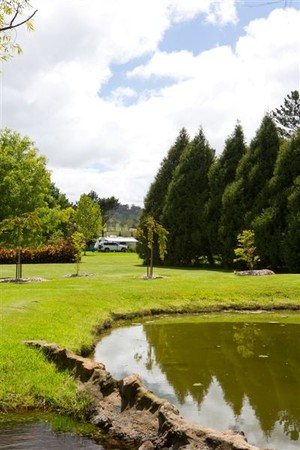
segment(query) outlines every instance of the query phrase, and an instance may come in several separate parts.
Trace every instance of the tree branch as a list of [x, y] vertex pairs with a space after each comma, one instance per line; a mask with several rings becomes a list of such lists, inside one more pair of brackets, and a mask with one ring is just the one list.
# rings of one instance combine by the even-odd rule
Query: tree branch
[[37, 13], [38, 10], [35, 10], [28, 18], [23, 21], [18, 23], [14, 25], [13, 23], [15, 20], [18, 14], [18, 11], [16, 11], [16, 13], [10, 23], [10, 24], [5, 27], [1, 28], [0, 27], [0, 32], [6, 31], [10, 29], [14, 29], [24, 24], [30, 20], [31, 20], [33, 16]]

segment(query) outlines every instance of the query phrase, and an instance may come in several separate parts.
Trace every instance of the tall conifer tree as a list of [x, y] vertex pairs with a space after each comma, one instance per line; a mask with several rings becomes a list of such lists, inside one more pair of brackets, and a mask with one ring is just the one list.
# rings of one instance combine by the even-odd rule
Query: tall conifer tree
[[[235, 246], [237, 234], [241, 233], [245, 229], [252, 228], [255, 220], [263, 211], [268, 206], [270, 197], [269, 182], [273, 175], [275, 162], [279, 151], [279, 136], [275, 125], [270, 116], [266, 115], [263, 119], [254, 139], [252, 140], [248, 149], [240, 161], [237, 168], [235, 181], [227, 186], [222, 197], [222, 216], [220, 222], [220, 236], [223, 243], [222, 258], [225, 265], [230, 266], [232, 265], [234, 254], [233, 250]], [[258, 253], [262, 253], [258, 245]]]
[[[180, 158], [189, 141], [189, 137], [185, 128], [182, 128], [174, 144], [169, 150], [167, 155], [163, 160], [153, 182], [150, 186], [149, 190], [145, 198], [144, 205], [144, 209], [141, 215], [139, 223], [139, 227], [143, 227], [145, 220], [150, 214], [156, 221], [161, 222], [162, 218], [162, 214], [169, 186], [176, 168], [179, 163]], [[137, 249], [139, 256], [145, 260], [147, 253], [147, 249], [144, 245], [140, 244]], [[154, 263], [158, 263], [160, 260], [157, 249], [159, 247], [155, 244], [153, 257]]]
[[233, 132], [227, 139], [225, 143], [225, 147], [223, 152], [220, 156], [214, 163], [209, 172], [209, 178], [210, 196], [207, 207], [208, 213], [208, 220], [210, 245], [214, 254], [220, 254], [222, 251], [222, 236], [219, 235], [220, 219], [222, 215], [222, 196], [227, 185], [234, 181], [238, 164], [246, 150], [244, 134], [241, 124], [237, 123]]
[[186, 148], [175, 171], [174, 175], [169, 187], [163, 214], [163, 224], [169, 232], [167, 259], [170, 264], [189, 265], [199, 263], [202, 257], [207, 257], [212, 263], [212, 256], [210, 250], [207, 231], [207, 224], [205, 207], [209, 196], [208, 175], [209, 170], [214, 160], [214, 151], [209, 145], [201, 127], [198, 133], [193, 140]]

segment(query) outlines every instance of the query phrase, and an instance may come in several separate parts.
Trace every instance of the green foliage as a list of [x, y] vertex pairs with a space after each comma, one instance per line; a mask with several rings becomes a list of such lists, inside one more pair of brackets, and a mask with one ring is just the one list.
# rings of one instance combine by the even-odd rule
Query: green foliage
[[147, 277], [152, 279], [153, 275], [153, 261], [154, 247], [156, 241], [158, 245], [158, 253], [161, 260], [164, 260], [165, 256], [167, 252], [167, 240], [168, 232], [160, 223], [155, 220], [153, 216], [147, 215], [137, 230], [137, 236], [142, 245], [144, 243], [147, 247], [149, 255], [147, 259]]
[[[26, 242], [28, 243], [32, 239], [34, 239], [35, 233], [40, 227], [40, 222], [36, 212], [30, 213], [25, 213], [17, 217], [4, 219], [0, 224], [0, 242], [7, 240], [8, 244], [12, 244], [17, 250], [16, 271], [16, 279], [22, 279], [22, 265], [21, 252], [22, 248]], [[2, 235], [4, 237], [1, 239]]]
[[72, 236], [72, 240], [75, 251], [75, 260], [76, 276], [79, 276], [79, 270], [83, 252], [84, 248], [85, 248], [86, 242], [85, 236], [81, 233], [77, 231], [75, 232], [74, 232]]
[[90, 198], [94, 203], [99, 205], [101, 211], [102, 219], [103, 230], [107, 223], [108, 223], [109, 219], [111, 219], [115, 211], [118, 207], [120, 205], [119, 200], [112, 196], [113, 197], [105, 198], [100, 198], [96, 192], [94, 191], [90, 191], [88, 195]]
[[[225, 147], [223, 152], [220, 156], [212, 165], [209, 171], [209, 182], [210, 194], [207, 206], [208, 216], [208, 228], [210, 244], [213, 254], [221, 254], [223, 261], [229, 259], [225, 256], [228, 252], [228, 245], [227, 240], [228, 234], [228, 230], [223, 230], [229, 226], [231, 219], [231, 215], [227, 218], [227, 209], [223, 209], [222, 197], [227, 186], [235, 180], [236, 170], [239, 163], [246, 150], [244, 134], [241, 126], [238, 122], [233, 133], [227, 139], [225, 143]], [[234, 248], [231, 244], [230, 249]]]
[[173, 146], [169, 150], [167, 155], [163, 160], [153, 182], [150, 187], [145, 199], [145, 215], [150, 214], [157, 220], [161, 220], [166, 197], [168, 191], [169, 185], [172, 180], [175, 170], [179, 163], [181, 156], [189, 142], [189, 137], [185, 128], [182, 128]]
[[288, 267], [291, 272], [300, 272], [300, 174], [295, 180], [290, 193], [288, 197], [287, 212], [287, 227], [286, 234], [283, 241], [283, 250], [284, 260]]
[[113, 212], [109, 218], [106, 223], [105, 229], [107, 233], [116, 234], [118, 233], [125, 236], [130, 234], [132, 235], [133, 231], [137, 228], [142, 210], [140, 206], [124, 204], [119, 204]]
[[35, 241], [36, 245], [40, 245], [46, 242], [54, 242], [58, 239], [63, 239], [68, 240], [71, 236], [75, 230], [76, 226], [74, 217], [75, 213], [74, 209], [71, 207], [62, 210], [60, 206], [55, 206], [51, 208], [45, 207], [36, 209], [41, 225], [39, 232], [35, 233]]
[[90, 241], [94, 241], [97, 239], [102, 228], [102, 223], [101, 212], [99, 204], [94, 202], [88, 194], [83, 194], [80, 198], [75, 213], [75, 220], [77, 227], [78, 231], [83, 235], [86, 242]]
[[256, 254], [255, 239], [255, 235], [253, 230], [245, 230], [237, 236], [238, 243], [238, 247], [233, 251], [237, 257], [234, 261], [236, 262], [239, 261], [245, 262], [248, 270], [253, 270], [256, 264], [260, 261], [260, 257]]
[[295, 90], [290, 92], [284, 100], [284, 104], [277, 108], [271, 113], [271, 117], [273, 118], [277, 125], [280, 136], [284, 139], [290, 138], [299, 130], [300, 126], [300, 102], [299, 91]]
[[[141, 227], [147, 215], [151, 215], [156, 221], [163, 221], [163, 211], [168, 191], [169, 186], [172, 180], [175, 170], [179, 163], [181, 156], [189, 142], [189, 137], [185, 128], [182, 128], [175, 142], [168, 151], [167, 155], [163, 160], [153, 182], [152, 182], [145, 198], [144, 205], [145, 203], [144, 209], [141, 215], [139, 223]], [[139, 256], [146, 261], [147, 257], [147, 247], [139, 244], [138, 249]], [[159, 263], [160, 260], [159, 255], [156, 250], [159, 247], [155, 245], [153, 257], [155, 264]]]
[[57, 187], [53, 182], [51, 182], [50, 189], [50, 196], [47, 200], [48, 205], [50, 208], [55, 207], [60, 207], [61, 209], [65, 209], [70, 208], [71, 204], [64, 193], [61, 193], [59, 189]]
[[190, 144], [185, 149], [176, 168], [168, 190], [162, 220], [163, 225], [167, 228], [170, 233], [168, 244], [168, 251], [167, 262], [178, 265], [185, 264], [189, 265], [194, 264], [198, 264], [202, 258], [208, 258], [209, 262], [213, 262], [208, 238], [206, 205], [209, 195], [208, 173], [214, 160], [214, 151], [209, 145], [201, 127], [198, 133]]
[[1, 0], [0, 5], [0, 60], [4, 61], [13, 56], [15, 53], [20, 54], [22, 50], [19, 44], [15, 40], [16, 35], [15, 31], [18, 27], [25, 25], [28, 31], [33, 31], [34, 28], [32, 19], [38, 10], [33, 11], [29, 0]]
[[7, 218], [14, 217], [18, 217], [25, 213], [33, 212], [36, 208], [46, 206], [50, 193], [51, 184], [50, 177], [50, 173], [46, 168], [46, 161], [45, 157], [39, 155], [33, 143], [28, 137], [24, 137], [13, 131], [7, 129], [0, 132], [0, 221]]

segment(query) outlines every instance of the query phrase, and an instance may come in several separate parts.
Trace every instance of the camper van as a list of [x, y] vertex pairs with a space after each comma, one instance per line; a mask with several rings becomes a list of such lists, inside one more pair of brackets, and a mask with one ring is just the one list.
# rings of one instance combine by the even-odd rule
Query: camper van
[[95, 243], [94, 247], [96, 250], [104, 252], [127, 252], [129, 247], [135, 247], [137, 241], [134, 237], [108, 236], [110, 237], [100, 238]]

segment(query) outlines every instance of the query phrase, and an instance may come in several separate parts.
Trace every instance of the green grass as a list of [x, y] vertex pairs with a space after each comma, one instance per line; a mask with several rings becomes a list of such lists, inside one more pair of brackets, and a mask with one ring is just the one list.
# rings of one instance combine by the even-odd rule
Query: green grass
[[[177, 311], [205, 311], [230, 308], [244, 309], [249, 308], [265, 309], [282, 308], [300, 308], [300, 276], [296, 274], [286, 274], [262, 277], [239, 277], [231, 272], [206, 270], [162, 268], [155, 269], [155, 273], [164, 277], [152, 280], [141, 279], [146, 271], [135, 254], [109, 254], [89, 253], [83, 259], [80, 272], [94, 275], [87, 277], [70, 278], [64, 276], [75, 272], [74, 264], [34, 265], [23, 265], [23, 277], [43, 277], [50, 281], [24, 284], [0, 283], [1, 318], [0, 341], [0, 411], [39, 408], [72, 411], [79, 414], [87, 400], [76, 395], [76, 385], [68, 373], [57, 371], [54, 366], [45, 360], [41, 353], [25, 346], [22, 341], [35, 339], [53, 342], [78, 352], [93, 345], [96, 338], [94, 331], [114, 314], [148, 313], [152, 310]], [[15, 266], [1, 266], [0, 277], [14, 277]]]

